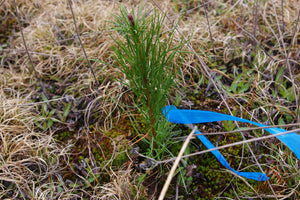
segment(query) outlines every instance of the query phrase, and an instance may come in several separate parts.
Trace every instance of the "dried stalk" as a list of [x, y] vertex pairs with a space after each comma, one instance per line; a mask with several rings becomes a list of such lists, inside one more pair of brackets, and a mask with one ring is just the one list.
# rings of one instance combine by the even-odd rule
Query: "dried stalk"
[[163, 200], [165, 196], [172, 179], [179, 163], [188, 145], [190, 140], [197, 129], [197, 127], [195, 126], [192, 131], [187, 138], [182, 147], [173, 165], [165, 183], [158, 199], [159, 200]]
[[86, 60], [88, 64], [88, 66], [92, 74], [95, 81], [96, 86], [96, 90], [98, 94], [99, 87], [99, 84], [93, 69], [92, 68], [90, 61], [91, 60], [89, 60], [84, 47], [79, 34], [78, 28], [76, 22], [75, 15], [72, 7], [71, 0], [68, 0], [68, 1], [72, 15], [75, 29], [77, 38], [78, 38], [81, 48], [84, 54]]

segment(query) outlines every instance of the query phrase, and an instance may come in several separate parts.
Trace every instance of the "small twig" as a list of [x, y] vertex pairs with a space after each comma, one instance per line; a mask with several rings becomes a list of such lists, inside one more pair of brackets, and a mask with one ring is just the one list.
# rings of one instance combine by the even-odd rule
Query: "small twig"
[[24, 44], [25, 49], [29, 59], [31, 66], [32, 71], [34, 72], [35, 76], [37, 79], [41, 88], [42, 88], [44, 94], [47, 98], [47, 93], [45, 88], [41, 81], [41, 80], [34, 66], [33, 61], [29, 52], [25, 39], [24, 34], [22, 29], [20, 20], [17, 6], [16, 1], [17, 0], [14, 0], [14, 4], [16, 15], [16, 19], [17, 17], [18, 24], [21, 34], [22, 39]]
[[[15, 54], [19, 53], [26, 52], [26, 49], [15, 49], [9, 48], [11, 49], [0, 49], [0, 52], [9, 52], [11, 54]], [[31, 54], [41, 55], [45, 56], [54, 57], [59, 57], [59, 55], [55, 55], [43, 53], [39, 52], [29, 51], [27, 51]]]
[[207, 22], [209, 33], [210, 39], [213, 47], [213, 51], [215, 55], [216, 54], [215, 47], [212, 35], [211, 30], [210, 24], [207, 12], [207, 6], [203, 4], [204, 6], [203, 5], [204, 9], [205, 15]]
[[187, 147], [192, 136], [195, 132], [197, 129], [197, 127], [195, 126], [192, 131], [187, 138], [182, 147], [173, 165], [165, 183], [158, 199], [159, 200], [163, 200], [165, 196], [172, 179], [174, 174], [181, 159]]
[[[239, 142], [233, 143], [226, 145], [209, 149], [183, 156], [180, 158], [186, 158], [199, 155], [213, 151], [222, 149], [238, 145], [245, 143], [253, 142], [257, 141], [271, 138], [287, 134], [293, 132], [300, 132], [300, 129], [295, 129], [295, 130], [284, 132], [272, 135], [256, 138], [248, 140], [241, 141]], [[178, 158], [173, 158], [166, 160], [161, 161], [157, 161], [154, 159], [143, 155], [135, 151], [134, 153], [139, 156], [146, 158], [152, 161], [153, 165], [152, 168], [154, 168], [159, 164], [165, 164], [171, 162], [172, 162]], [[277, 195], [275, 194], [272, 196], [277, 199]]]
[[92, 74], [95, 81], [96, 86], [96, 90], [98, 93], [99, 89], [99, 84], [93, 69], [92, 68], [90, 61], [91, 60], [89, 60], [84, 47], [79, 34], [78, 28], [76, 22], [75, 16], [73, 10], [71, 2], [71, 0], [68, 0], [68, 1], [72, 15], [75, 29], [76, 33], [76, 35], [80, 43], [81, 48], [84, 54], [85, 58], [88, 63], [88, 66]]
[[[178, 177], [176, 183], [175, 196], [175, 200], [178, 200], [179, 198], [179, 184]], [[177, 174], [177, 176], [178, 176], [178, 175]]]
[[2, 5], [3, 4], [5, 0], [1, 0], [0, 5], [1, 7]]
[[[256, 31], [257, 27], [258, 13], [258, 5], [259, 7], [258, 1], [256, 1], [255, 6], [255, 8], [253, 8], [254, 22], [253, 21], [254, 25], [253, 34], [254, 38], [256, 38]], [[257, 42], [254, 42], [255, 48], [257, 44], [255, 43]]]
[[[203, 154], [217, 150], [219, 150], [230, 147], [252, 142], [264, 140], [287, 134], [296, 132], [300, 132], [300, 128], [294, 130], [288, 131], [261, 137], [245, 140], [229, 144], [213, 148], [190, 154], [181, 157], [181, 159], [186, 158]], [[160, 164], [164, 164], [175, 161], [178, 157], [160, 161], [158, 161], [150, 157], [144, 156], [144, 155], [139, 153], [136, 151], [134, 151], [134, 154], [145, 158], [151, 160], [153, 164], [152, 168], [154, 168], [158, 165]], [[277, 199], [276, 193], [274, 196]]]
[[30, 103], [24, 104], [20, 104], [10, 105], [0, 106], [0, 108], [16, 107], [21, 107], [32, 106], [41, 104], [45, 103], [54, 102], [52, 101], [57, 101], [65, 99], [71, 99], [73, 101], [75, 100], [73, 96], [65, 96], [67, 97], [62, 97], [55, 99], [48, 100], [39, 102]]
[[282, 0], [281, 1], [281, 8], [282, 22], [282, 31], [283, 33], [285, 28], [284, 15], [284, 8], [283, 10], [284, 5], [284, 1]]
[[[186, 158], [199, 155], [213, 151], [222, 149], [230, 147], [253, 142], [267, 139], [272, 138], [279, 136], [284, 135], [295, 132], [300, 132], [300, 128], [298, 129], [297, 129], [289, 131], [279, 133], [266, 136], [264, 136], [256, 138], [245, 140], [229, 144], [217, 147], [210, 149], [205, 150], [198, 152], [183, 156], [182, 157], [182, 158]], [[159, 161], [160, 164], [165, 163], [173, 162], [176, 159], [174, 158], [171, 159], [163, 161]]]
[[[194, 139], [196, 138], [196, 136], [201, 135], [215, 135], [228, 134], [241, 132], [257, 130], [269, 128], [275, 128], [284, 127], [299, 126], [300, 124], [300, 123], [292, 123], [294, 124], [280, 125], [276, 125], [261, 127], [255, 127], [244, 129], [240, 129], [232, 131], [221, 132], [211, 133], [207, 133], [193, 134], [195, 135], [191, 138]], [[173, 140], [178, 139], [183, 139], [187, 138], [187, 136], [184, 136], [180, 137], [172, 138]]]

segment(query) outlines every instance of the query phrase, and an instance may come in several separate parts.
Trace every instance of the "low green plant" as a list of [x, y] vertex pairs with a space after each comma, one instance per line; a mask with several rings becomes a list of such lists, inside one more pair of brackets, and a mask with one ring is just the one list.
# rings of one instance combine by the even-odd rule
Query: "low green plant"
[[114, 39], [116, 44], [113, 49], [115, 53], [115, 59], [119, 65], [122, 72], [126, 75], [126, 79], [123, 83], [131, 89], [135, 96], [135, 105], [138, 111], [142, 116], [143, 120], [143, 124], [147, 127], [147, 131], [143, 133], [144, 137], [148, 143], [150, 148], [149, 153], [156, 156], [167, 150], [165, 142], [167, 141], [171, 131], [171, 127], [162, 116], [162, 109], [166, 104], [171, 90], [175, 84], [175, 77], [178, 71], [177, 67], [174, 63], [179, 60], [177, 56], [183, 45], [183, 40], [174, 45], [174, 28], [167, 32], [163, 32], [162, 27], [165, 17], [160, 15], [156, 10], [151, 16], [143, 12], [139, 7], [136, 13], [133, 8], [131, 14], [122, 6], [119, 15], [114, 15], [115, 21], [112, 21], [113, 29], [117, 31], [123, 38]]
[[[42, 129], [42, 130], [46, 130], [51, 127], [52, 127], [53, 123], [58, 121], [54, 116], [54, 115], [56, 111], [55, 109], [49, 109], [46, 103], [43, 103], [41, 107], [41, 115], [35, 117], [34, 120], [35, 125]], [[43, 102], [48, 100], [45, 95], [42, 95]]]
[[[55, 108], [48, 108], [50, 107], [46, 104], [48, 103], [42, 103], [40, 111], [41, 112], [39, 116], [34, 117], [34, 121], [35, 125], [45, 131], [54, 125], [54, 123], [65, 123], [68, 116], [70, 112], [70, 110], [72, 106], [72, 102], [66, 102], [68, 103], [63, 103], [64, 107], [63, 106], [63, 111], [60, 111]], [[43, 102], [44, 101], [48, 101], [47, 97], [44, 95], [42, 95]]]

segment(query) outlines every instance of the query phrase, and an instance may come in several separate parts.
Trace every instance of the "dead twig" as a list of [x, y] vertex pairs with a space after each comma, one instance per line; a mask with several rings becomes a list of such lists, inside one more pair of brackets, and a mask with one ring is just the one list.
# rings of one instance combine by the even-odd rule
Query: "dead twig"
[[282, 22], [282, 31], [283, 33], [285, 28], [284, 15], [284, 8], [283, 10], [284, 5], [284, 1], [282, 0], [281, 1], [281, 8]]
[[203, 4], [205, 16], [206, 17], [209, 33], [210, 38], [212, 45], [214, 54], [216, 54], [214, 42], [211, 31], [211, 28], [207, 12], [207, 5], [205, 5]]
[[1, 0], [0, 5], [1, 7], [2, 5], [3, 4], [5, 0]]
[[32, 106], [41, 104], [46, 103], [52, 102], [55, 101], [59, 101], [65, 99], [67, 100], [65, 101], [75, 101], [74, 97], [72, 96], [64, 96], [66, 97], [62, 97], [55, 99], [54, 99], [43, 101], [31, 103], [24, 104], [20, 104], [10, 105], [0, 106], [0, 108], [16, 107], [21, 107]]
[[40, 78], [34, 66], [33, 61], [29, 52], [25, 39], [24, 34], [22, 29], [20, 20], [19, 16], [18, 9], [16, 2], [16, 0], [14, 0], [14, 4], [16, 15], [16, 19], [17, 17], [18, 24], [21, 34], [21, 35], [25, 49], [29, 59], [31, 66], [32, 71], [34, 72], [35, 76], [37, 79], [41, 88], [42, 88], [43, 92], [46, 97], [48, 97], [47, 94], [46, 90], [43, 84], [42, 83]]
[[[244, 129], [240, 129], [232, 131], [220, 132], [212, 133], [208, 133], [194, 134], [194, 137], [193, 135], [192, 139], [196, 139], [195, 135], [196, 136], [201, 135], [219, 135], [226, 134], [237, 133], [243, 131], [243, 132], [248, 131], [258, 130], [262, 129], [271, 128], [290, 127], [295, 126], [300, 126], [300, 123], [295, 123], [291, 124], [281, 125], [276, 125], [261, 127], [255, 127]], [[184, 139], [188, 137], [186, 136], [182, 136], [184, 137], [180, 137], [172, 138], [173, 140], [178, 139]]]
[[163, 200], [165, 196], [172, 179], [174, 174], [181, 159], [187, 147], [192, 136], [195, 132], [197, 129], [197, 127], [195, 126], [192, 131], [187, 138], [182, 147], [173, 165], [165, 183], [158, 199], [159, 200]]
[[88, 66], [92, 74], [95, 81], [96, 86], [96, 90], [98, 94], [99, 92], [99, 84], [93, 69], [92, 68], [90, 61], [91, 60], [89, 60], [84, 47], [80, 37], [79, 34], [78, 28], [76, 22], [75, 16], [72, 6], [71, 0], [68, 0], [68, 4], [69, 4], [73, 19], [75, 29], [77, 38], [78, 38], [81, 48], [84, 54], [86, 60], [88, 64]]
[[[182, 157], [182, 158], [186, 158], [199, 155], [210, 152], [216, 150], [218, 150], [231, 147], [234, 146], [240, 145], [242, 144], [249, 143], [257, 141], [264, 140], [272, 138], [279, 136], [284, 135], [295, 132], [300, 132], [300, 128], [298, 129], [297, 129], [289, 131], [279, 133], [266, 136], [264, 136], [256, 138], [245, 140], [229, 144], [217, 147], [210, 149], [205, 150], [198, 152], [183, 156]], [[162, 163], [167, 163], [172, 162], [176, 159], [174, 158], [171, 159], [163, 161], [159, 161], [160, 165]]]
[[[254, 21], [253, 24], [254, 24], [253, 33], [254, 38], [256, 38], [257, 23], [258, 19], [258, 9], [259, 5], [257, 1], [255, 4], [255, 8], [253, 8]], [[257, 44], [256, 43], [255, 41], [254, 44], [255, 48]]]

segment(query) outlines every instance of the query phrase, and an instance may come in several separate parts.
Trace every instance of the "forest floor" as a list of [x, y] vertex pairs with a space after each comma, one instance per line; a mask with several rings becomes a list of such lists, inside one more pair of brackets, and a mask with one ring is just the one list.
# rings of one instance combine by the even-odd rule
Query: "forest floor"
[[[300, 33], [299, 29], [300, 2], [291, 0], [286, 1], [266, 0], [262, 1], [248, 0], [227, 1], [171, 0], [118, 1], [110, 0], [80, 0], [74, 1], [46, 0], [42, 1], [34, 0], [1, 0], [0, 6], [0, 199], [157, 199], [173, 163], [164, 163], [153, 167], [143, 155], [148, 147], [145, 141], [149, 139], [139, 133], [147, 130], [142, 121], [139, 132], [130, 120], [142, 118], [133, 103], [135, 96], [124, 82], [128, 81], [115, 62], [113, 48], [115, 38], [122, 38], [119, 33], [109, 28], [112, 16], [120, 12], [119, 8], [121, 4], [129, 10], [141, 6], [150, 16], [155, 8], [161, 15], [166, 15], [163, 28], [166, 32], [178, 22], [174, 38], [179, 41], [183, 36], [187, 41], [178, 71], [176, 85], [169, 98], [169, 103], [183, 109], [207, 110], [232, 115], [268, 125], [280, 125], [287, 130], [299, 129], [300, 121], [299, 107], [300, 95]], [[219, 150], [233, 168], [239, 171], [263, 172], [269, 177], [269, 181], [256, 181], [243, 178], [224, 168], [211, 152], [183, 159], [164, 199], [300, 199], [300, 165], [296, 155], [275, 137]], [[260, 129], [231, 133], [235, 130], [251, 128], [249, 124], [224, 121], [197, 125], [202, 133], [223, 133], [207, 136], [214, 145], [219, 146], [270, 134]], [[166, 148], [176, 157], [189, 131], [184, 125], [174, 125], [171, 140], [173, 144]], [[184, 154], [199, 152], [207, 148], [195, 137]], [[171, 154], [166, 152], [165, 159], [171, 159]]]

